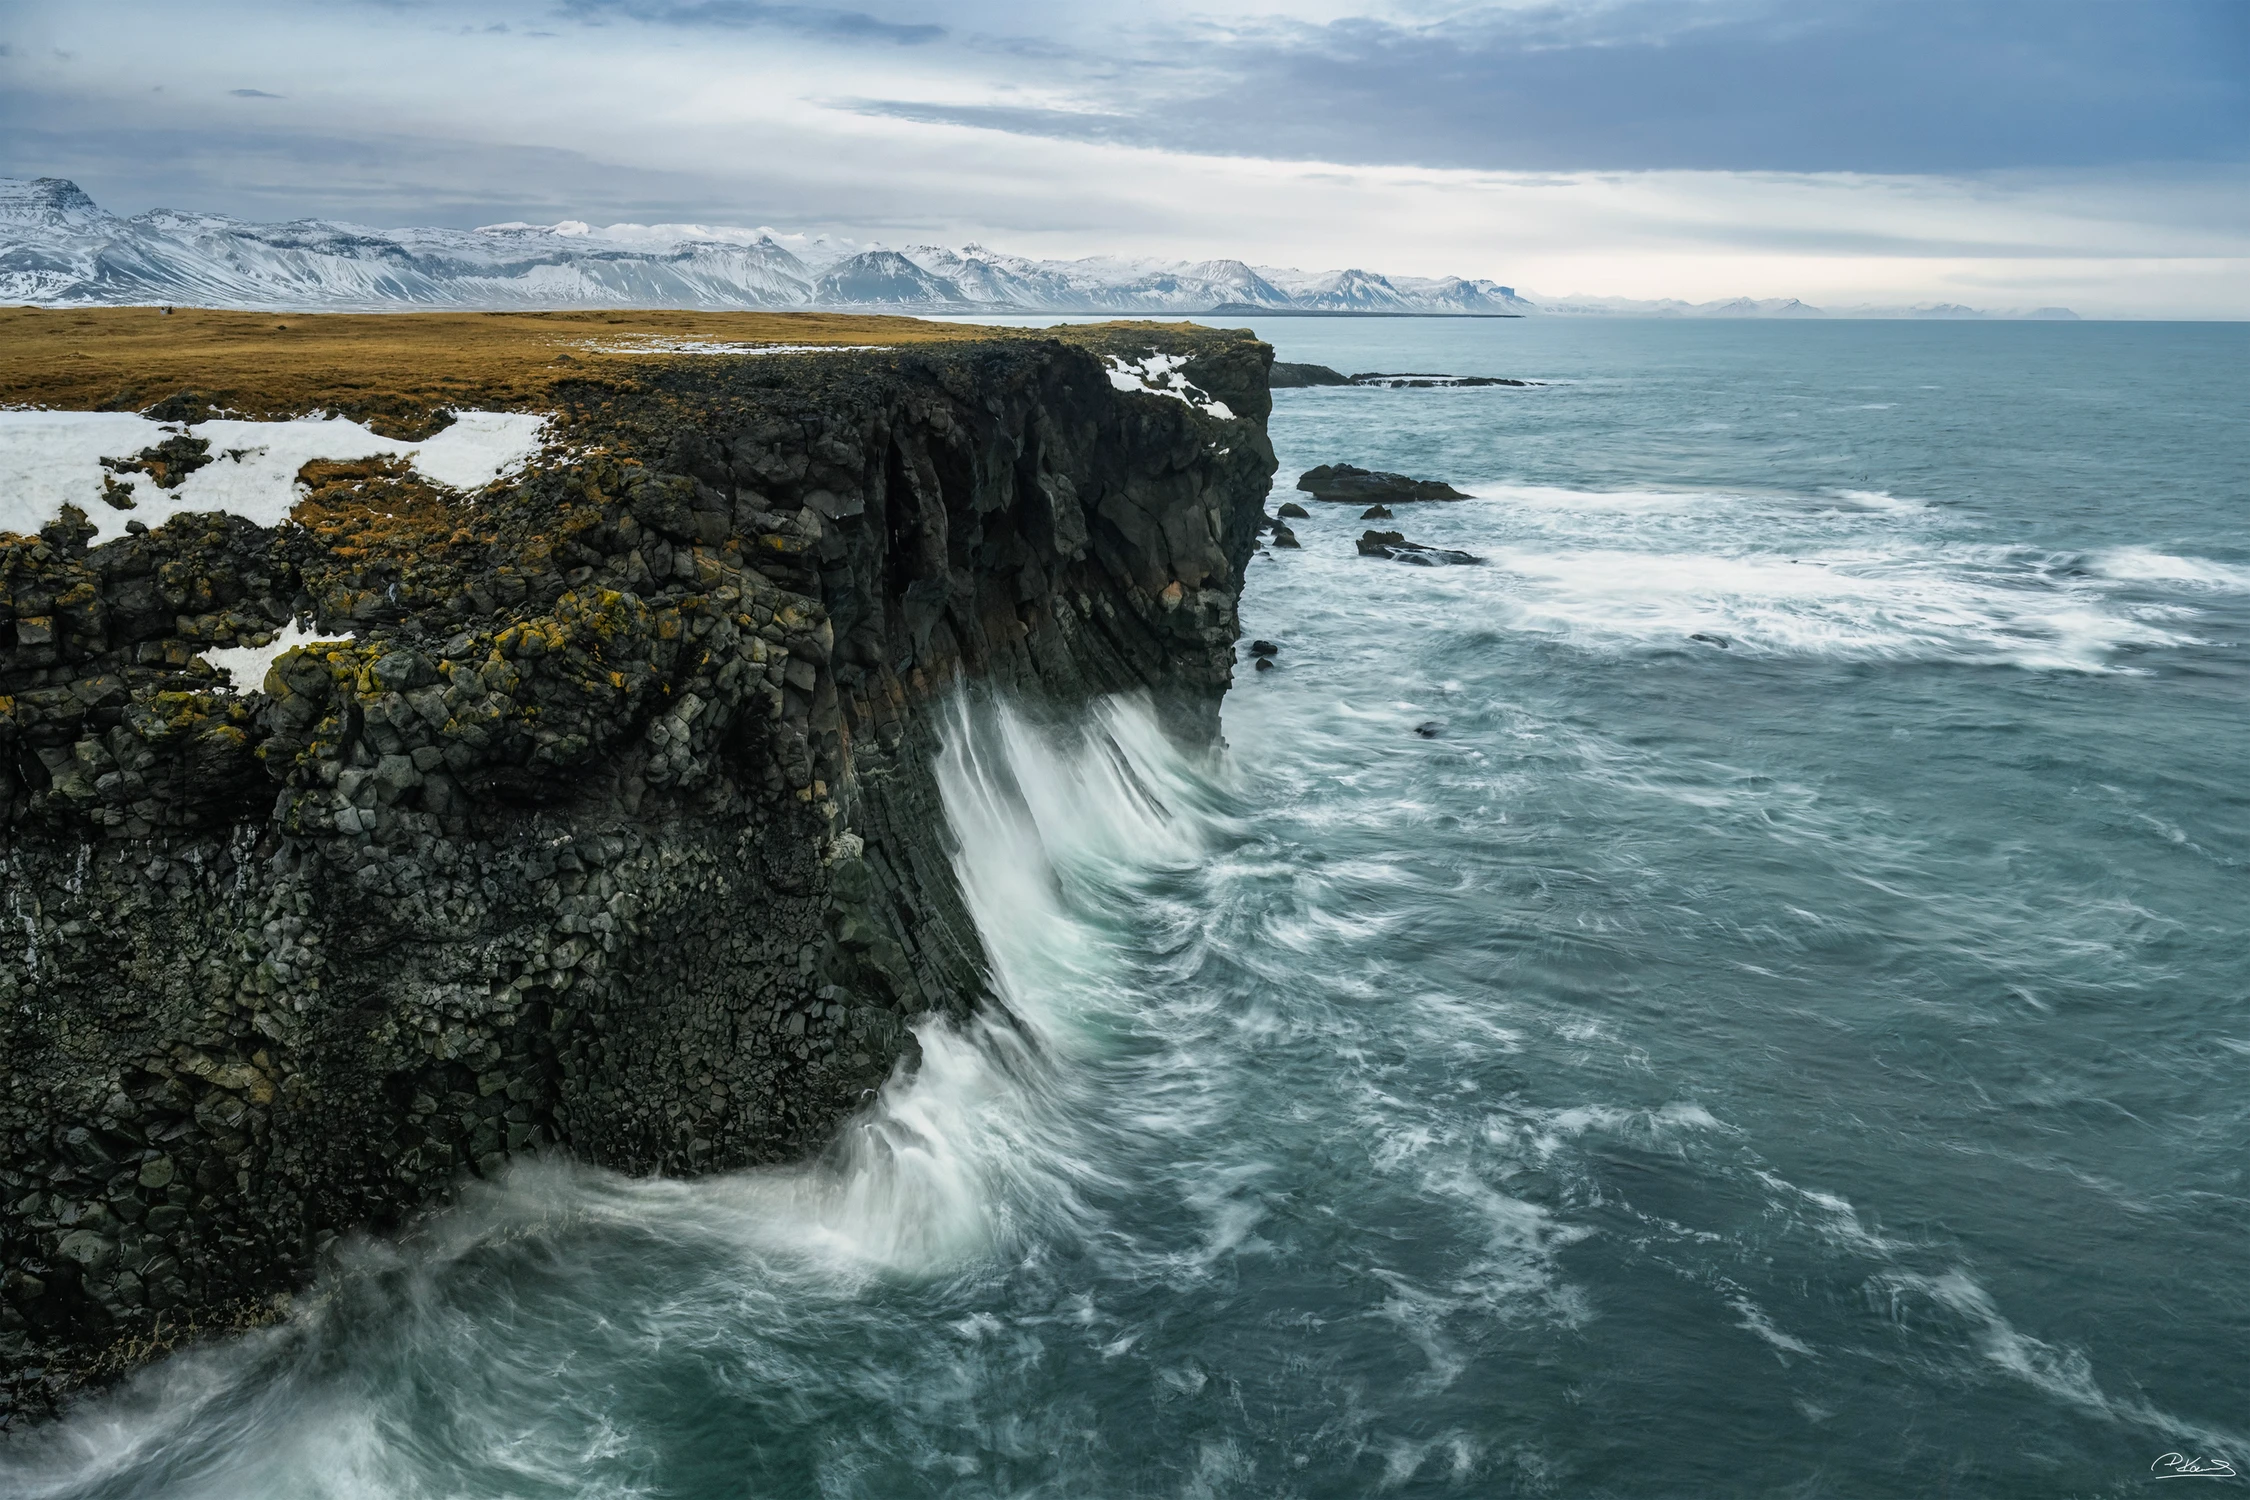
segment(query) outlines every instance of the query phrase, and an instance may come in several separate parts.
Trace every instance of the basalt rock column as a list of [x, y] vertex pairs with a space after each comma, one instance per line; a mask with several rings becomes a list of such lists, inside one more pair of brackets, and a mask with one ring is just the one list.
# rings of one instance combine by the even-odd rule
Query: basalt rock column
[[[1232, 670], [1236, 598], [1274, 463], [1264, 431], [1266, 348], [1245, 336], [1135, 329], [802, 358], [655, 358], [552, 387], [554, 448], [525, 474], [471, 502], [383, 462], [306, 466], [307, 498], [283, 527], [191, 514], [95, 548], [70, 512], [37, 536], [0, 538], [0, 931], [0, 1355], [18, 1412], [42, 1409], [62, 1380], [125, 1363], [186, 1328], [224, 1326], [305, 1280], [336, 1234], [395, 1226], [461, 1177], [546, 1149], [634, 1172], [720, 1170], [812, 1150], [912, 1052], [911, 1020], [982, 1003], [985, 963], [955, 886], [931, 766], [939, 702], [966, 683], [1069, 706], [1101, 691], [1151, 691], [1183, 733], [1207, 733]], [[265, 636], [297, 616], [328, 640], [281, 655], [262, 684], [225, 685], [201, 653]], [[1117, 390], [1105, 354], [1182, 353], [1188, 394]]]

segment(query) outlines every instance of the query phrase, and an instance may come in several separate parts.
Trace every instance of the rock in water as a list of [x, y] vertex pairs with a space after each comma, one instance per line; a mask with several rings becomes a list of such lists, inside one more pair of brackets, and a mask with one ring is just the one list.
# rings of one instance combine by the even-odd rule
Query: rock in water
[[1309, 518], [1310, 512], [1303, 506], [1295, 502], [1285, 502], [1277, 508], [1276, 514], [1280, 517], [1292, 519]]
[[1273, 529], [1273, 547], [1297, 549], [1302, 546], [1292, 529], [1278, 523]]
[[1256, 659], [1255, 670], [1262, 672], [1272, 670], [1276, 667], [1277, 663], [1269, 657], [1260, 657]]
[[1250, 644], [1249, 649], [1251, 656], [1261, 658], [1277, 656], [1281, 648], [1275, 643], [1262, 639], [1255, 639]]
[[1354, 381], [1341, 373], [1324, 365], [1305, 363], [1288, 363], [1276, 361], [1270, 371], [1268, 385], [1272, 389], [1351, 385]]
[[1364, 520], [1388, 520], [1394, 518], [1394, 513], [1386, 506], [1378, 504], [1370, 507], [1362, 513], [1360, 518]]
[[1295, 488], [1323, 501], [1341, 503], [1382, 504], [1461, 500], [1471, 498], [1445, 483], [1381, 471], [1371, 471], [1347, 464], [1321, 465], [1300, 475]]
[[1445, 729], [1445, 721], [1441, 719], [1432, 719], [1416, 725], [1415, 732], [1418, 736], [1428, 739], [1433, 739], [1439, 737]]
[[1723, 650], [1731, 649], [1731, 643], [1727, 638], [1709, 633], [1698, 632], [1691, 634], [1688, 638], [1693, 641], [1709, 644]]
[[1484, 560], [1478, 556], [1457, 550], [1435, 548], [1408, 541], [1402, 533], [1367, 530], [1356, 543], [1358, 552], [1364, 556], [1379, 557], [1420, 566], [1461, 565], [1481, 564]]

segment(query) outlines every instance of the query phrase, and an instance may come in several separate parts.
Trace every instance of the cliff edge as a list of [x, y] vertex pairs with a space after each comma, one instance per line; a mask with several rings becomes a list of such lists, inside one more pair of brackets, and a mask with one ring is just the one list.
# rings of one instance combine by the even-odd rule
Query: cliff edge
[[[163, 440], [104, 458], [103, 499], [60, 510], [35, 533], [0, 533], [0, 885], [0, 1427], [191, 1336], [266, 1318], [342, 1232], [396, 1227], [467, 1173], [493, 1174], [515, 1153], [555, 1150], [630, 1172], [706, 1173], [808, 1152], [912, 1053], [915, 1017], [987, 1003], [984, 959], [956, 888], [931, 768], [941, 701], [976, 685], [1065, 706], [1105, 691], [1150, 691], [1184, 734], [1209, 733], [1232, 670], [1236, 601], [1275, 461], [1264, 432], [1270, 350], [1246, 334], [1139, 324], [1015, 335], [895, 320], [657, 315], [324, 318], [133, 311], [0, 314], [0, 348], [79, 347], [73, 359], [6, 361], [0, 401], [146, 412]], [[170, 508], [204, 467], [254, 464], [238, 419], [330, 413], [398, 449], [298, 466], [286, 517]], [[459, 407], [539, 422], [536, 454], [474, 494], [430, 475]]]

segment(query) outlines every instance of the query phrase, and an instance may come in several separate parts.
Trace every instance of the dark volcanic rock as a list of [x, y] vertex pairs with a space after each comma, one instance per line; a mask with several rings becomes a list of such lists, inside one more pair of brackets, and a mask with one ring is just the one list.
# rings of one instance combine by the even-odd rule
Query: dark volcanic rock
[[1421, 566], [1468, 564], [1481, 564], [1483, 559], [1472, 554], [1454, 550], [1434, 548], [1408, 541], [1402, 533], [1367, 530], [1355, 544], [1360, 555], [1384, 558]]
[[1379, 504], [1370, 507], [1359, 517], [1364, 520], [1386, 520], [1394, 518], [1394, 513], [1387, 507]]
[[1275, 389], [1349, 385], [1353, 383], [1351, 379], [1326, 366], [1306, 363], [1287, 363], [1276, 361], [1272, 367], [1269, 379], [1270, 388]]
[[1300, 549], [1302, 545], [1291, 528], [1277, 523], [1272, 529], [1272, 544], [1276, 547], [1283, 548]]
[[1445, 483], [1379, 471], [1370, 471], [1346, 464], [1320, 466], [1301, 474], [1295, 487], [1321, 501], [1360, 504], [1383, 504], [1470, 499]]
[[[1181, 734], [1209, 735], [1233, 669], [1237, 597], [1272, 475], [1262, 345], [1242, 335], [1181, 336], [1194, 381], [1241, 415], [1223, 422], [1178, 401], [1118, 392], [1087, 348], [1028, 339], [792, 359], [659, 361], [567, 388], [557, 459], [470, 503], [380, 464], [306, 466], [310, 497], [276, 530], [224, 515], [183, 515], [95, 548], [75, 511], [37, 536], [0, 535], [0, 862], [13, 925], [0, 972], [0, 1427], [86, 1376], [118, 1371], [188, 1330], [257, 1322], [343, 1232], [396, 1227], [466, 1174], [491, 1176], [514, 1154], [553, 1149], [627, 1172], [703, 1173], [804, 1154], [915, 1052], [910, 1021], [983, 1003], [987, 965], [955, 882], [931, 765], [941, 702], [968, 681], [1065, 705], [1108, 691], [1149, 691]], [[296, 616], [335, 640], [280, 655], [264, 680], [229, 691], [198, 653], [266, 637]]]
[[1284, 502], [1277, 508], [1276, 513], [1279, 517], [1290, 519], [1309, 518], [1310, 512], [1303, 506], [1295, 502]]
[[1250, 655], [1260, 658], [1271, 657], [1279, 655], [1280, 647], [1275, 643], [1261, 639], [1251, 641], [1249, 648]]

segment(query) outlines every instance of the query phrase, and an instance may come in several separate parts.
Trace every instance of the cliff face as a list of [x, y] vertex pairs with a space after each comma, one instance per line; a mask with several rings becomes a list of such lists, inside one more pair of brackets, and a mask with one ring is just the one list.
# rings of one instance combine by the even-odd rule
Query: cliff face
[[[629, 1171], [716, 1171], [811, 1150], [911, 1052], [910, 1019], [983, 999], [984, 960], [953, 881], [931, 766], [935, 704], [966, 682], [1065, 704], [1105, 690], [1149, 689], [1188, 733], [1207, 731], [1232, 670], [1236, 598], [1274, 462], [1264, 432], [1266, 348], [1245, 336], [1141, 329], [806, 357], [653, 359], [551, 387], [555, 448], [510, 486], [471, 503], [381, 463], [306, 465], [310, 495], [284, 527], [195, 515], [91, 549], [71, 514], [36, 537], [0, 537], [0, 1084], [0, 1417], [42, 1409], [65, 1384], [257, 1311], [306, 1277], [337, 1233], [395, 1225], [466, 1172], [491, 1174], [514, 1153], [556, 1149]], [[198, 653], [263, 636], [302, 614], [340, 640], [283, 654], [259, 690], [225, 691]], [[1098, 355], [1162, 349], [1234, 416], [1115, 388]]]

